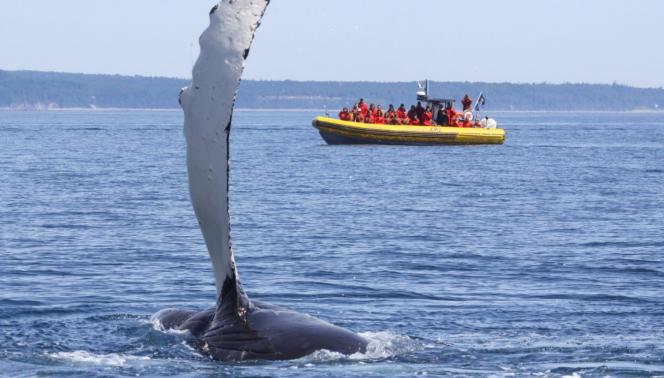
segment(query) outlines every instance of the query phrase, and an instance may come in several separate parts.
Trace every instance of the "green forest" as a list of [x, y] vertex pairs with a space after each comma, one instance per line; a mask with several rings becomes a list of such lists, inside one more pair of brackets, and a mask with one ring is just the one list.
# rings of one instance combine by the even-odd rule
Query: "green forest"
[[[189, 84], [189, 80], [172, 78], [135, 76], [81, 74], [27, 71], [0, 71], [0, 108], [19, 110], [54, 108], [145, 108], [166, 109], [178, 107], [177, 99], [180, 88]], [[430, 93], [432, 97], [460, 99], [466, 92], [474, 99], [483, 91], [487, 99], [486, 108], [490, 110], [602, 111], [661, 110], [664, 106], [664, 88], [637, 88], [616, 84], [609, 85], [591, 84], [552, 84], [542, 83], [524, 84], [468, 82], [430, 82]], [[350, 106], [362, 96], [369, 102], [381, 104], [412, 104], [415, 100], [415, 93], [418, 88], [415, 82], [391, 82], [267, 81], [245, 80], [241, 85], [237, 101], [237, 108], [262, 109], [338, 109], [344, 106]]]

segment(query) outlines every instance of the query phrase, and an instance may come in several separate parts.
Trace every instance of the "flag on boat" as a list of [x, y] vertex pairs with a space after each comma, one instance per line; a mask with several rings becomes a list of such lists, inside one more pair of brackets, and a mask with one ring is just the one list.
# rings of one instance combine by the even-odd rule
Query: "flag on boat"
[[479, 111], [481, 107], [482, 107], [485, 105], [486, 99], [483, 93], [480, 93], [480, 95], [477, 101], [476, 102], [475, 111]]

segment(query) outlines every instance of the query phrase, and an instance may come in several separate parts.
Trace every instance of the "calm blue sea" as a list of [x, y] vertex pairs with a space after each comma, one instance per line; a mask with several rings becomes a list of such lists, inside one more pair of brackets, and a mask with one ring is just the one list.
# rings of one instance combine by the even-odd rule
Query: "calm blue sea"
[[317, 316], [360, 333], [372, 340], [367, 354], [345, 357], [323, 352], [297, 361], [225, 363], [213, 361], [185, 345], [183, 335], [159, 331], [150, 320], [151, 315], [166, 307], [203, 308], [213, 305], [215, 293], [211, 268], [188, 198], [182, 118], [180, 111], [65, 112], [0, 112], [0, 375], [7, 376], [364, 377], [469, 376], [664, 376], [664, 114], [526, 113], [494, 114], [509, 135], [505, 145], [464, 147], [326, 146], [310, 123], [316, 112], [236, 112], [232, 141], [231, 199], [233, 238], [242, 280], [250, 296]]

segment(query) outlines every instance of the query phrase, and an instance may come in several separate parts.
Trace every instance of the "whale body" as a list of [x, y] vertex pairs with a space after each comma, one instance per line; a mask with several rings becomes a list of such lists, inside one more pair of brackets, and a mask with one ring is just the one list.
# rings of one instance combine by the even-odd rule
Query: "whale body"
[[204, 311], [164, 310], [155, 315], [165, 329], [187, 330], [201, 351], [217, 359], [227, 361], [254, 359], [282, 360], [300, 358], [322, 349], [347, 354], [366, 351], [367, 341], [352, 332], [311, 316], [250, 299], [242, 289], [231, 246], [229, 204], [229, 140], [234, 102], [253, 37], [270, 0], [223, 0], [210, 10], [210, 24], [200, 37], [200, 55], [193, 69], [192, 85], [180, 91], [180, 103], [185, 115], [184, 130], [187, 146], [187, 161], [190, 196], [213, 266], [216, 284], [217, 302], [215, 307]]

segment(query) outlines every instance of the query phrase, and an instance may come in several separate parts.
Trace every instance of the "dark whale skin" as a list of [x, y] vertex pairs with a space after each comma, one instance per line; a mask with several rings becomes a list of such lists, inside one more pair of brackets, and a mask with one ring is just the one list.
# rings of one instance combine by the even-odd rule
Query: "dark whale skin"
[[347, 355], [366, 351], [367, 341], [352, 332], [311, 316], [258, 301], [252, 300], [244, 319], [234, 316], [228, 318], [218, 317], [219, 312], [215, 307], [200, 312], [170, 309], [161, 311], [157, 317], [165, 329], [186, 330], [191, 334], [193, 340], [192, 344], [203, 352], [221, 361], [264, 360], [289, 360], [304, 357], [320, 350], [327, 350]]

